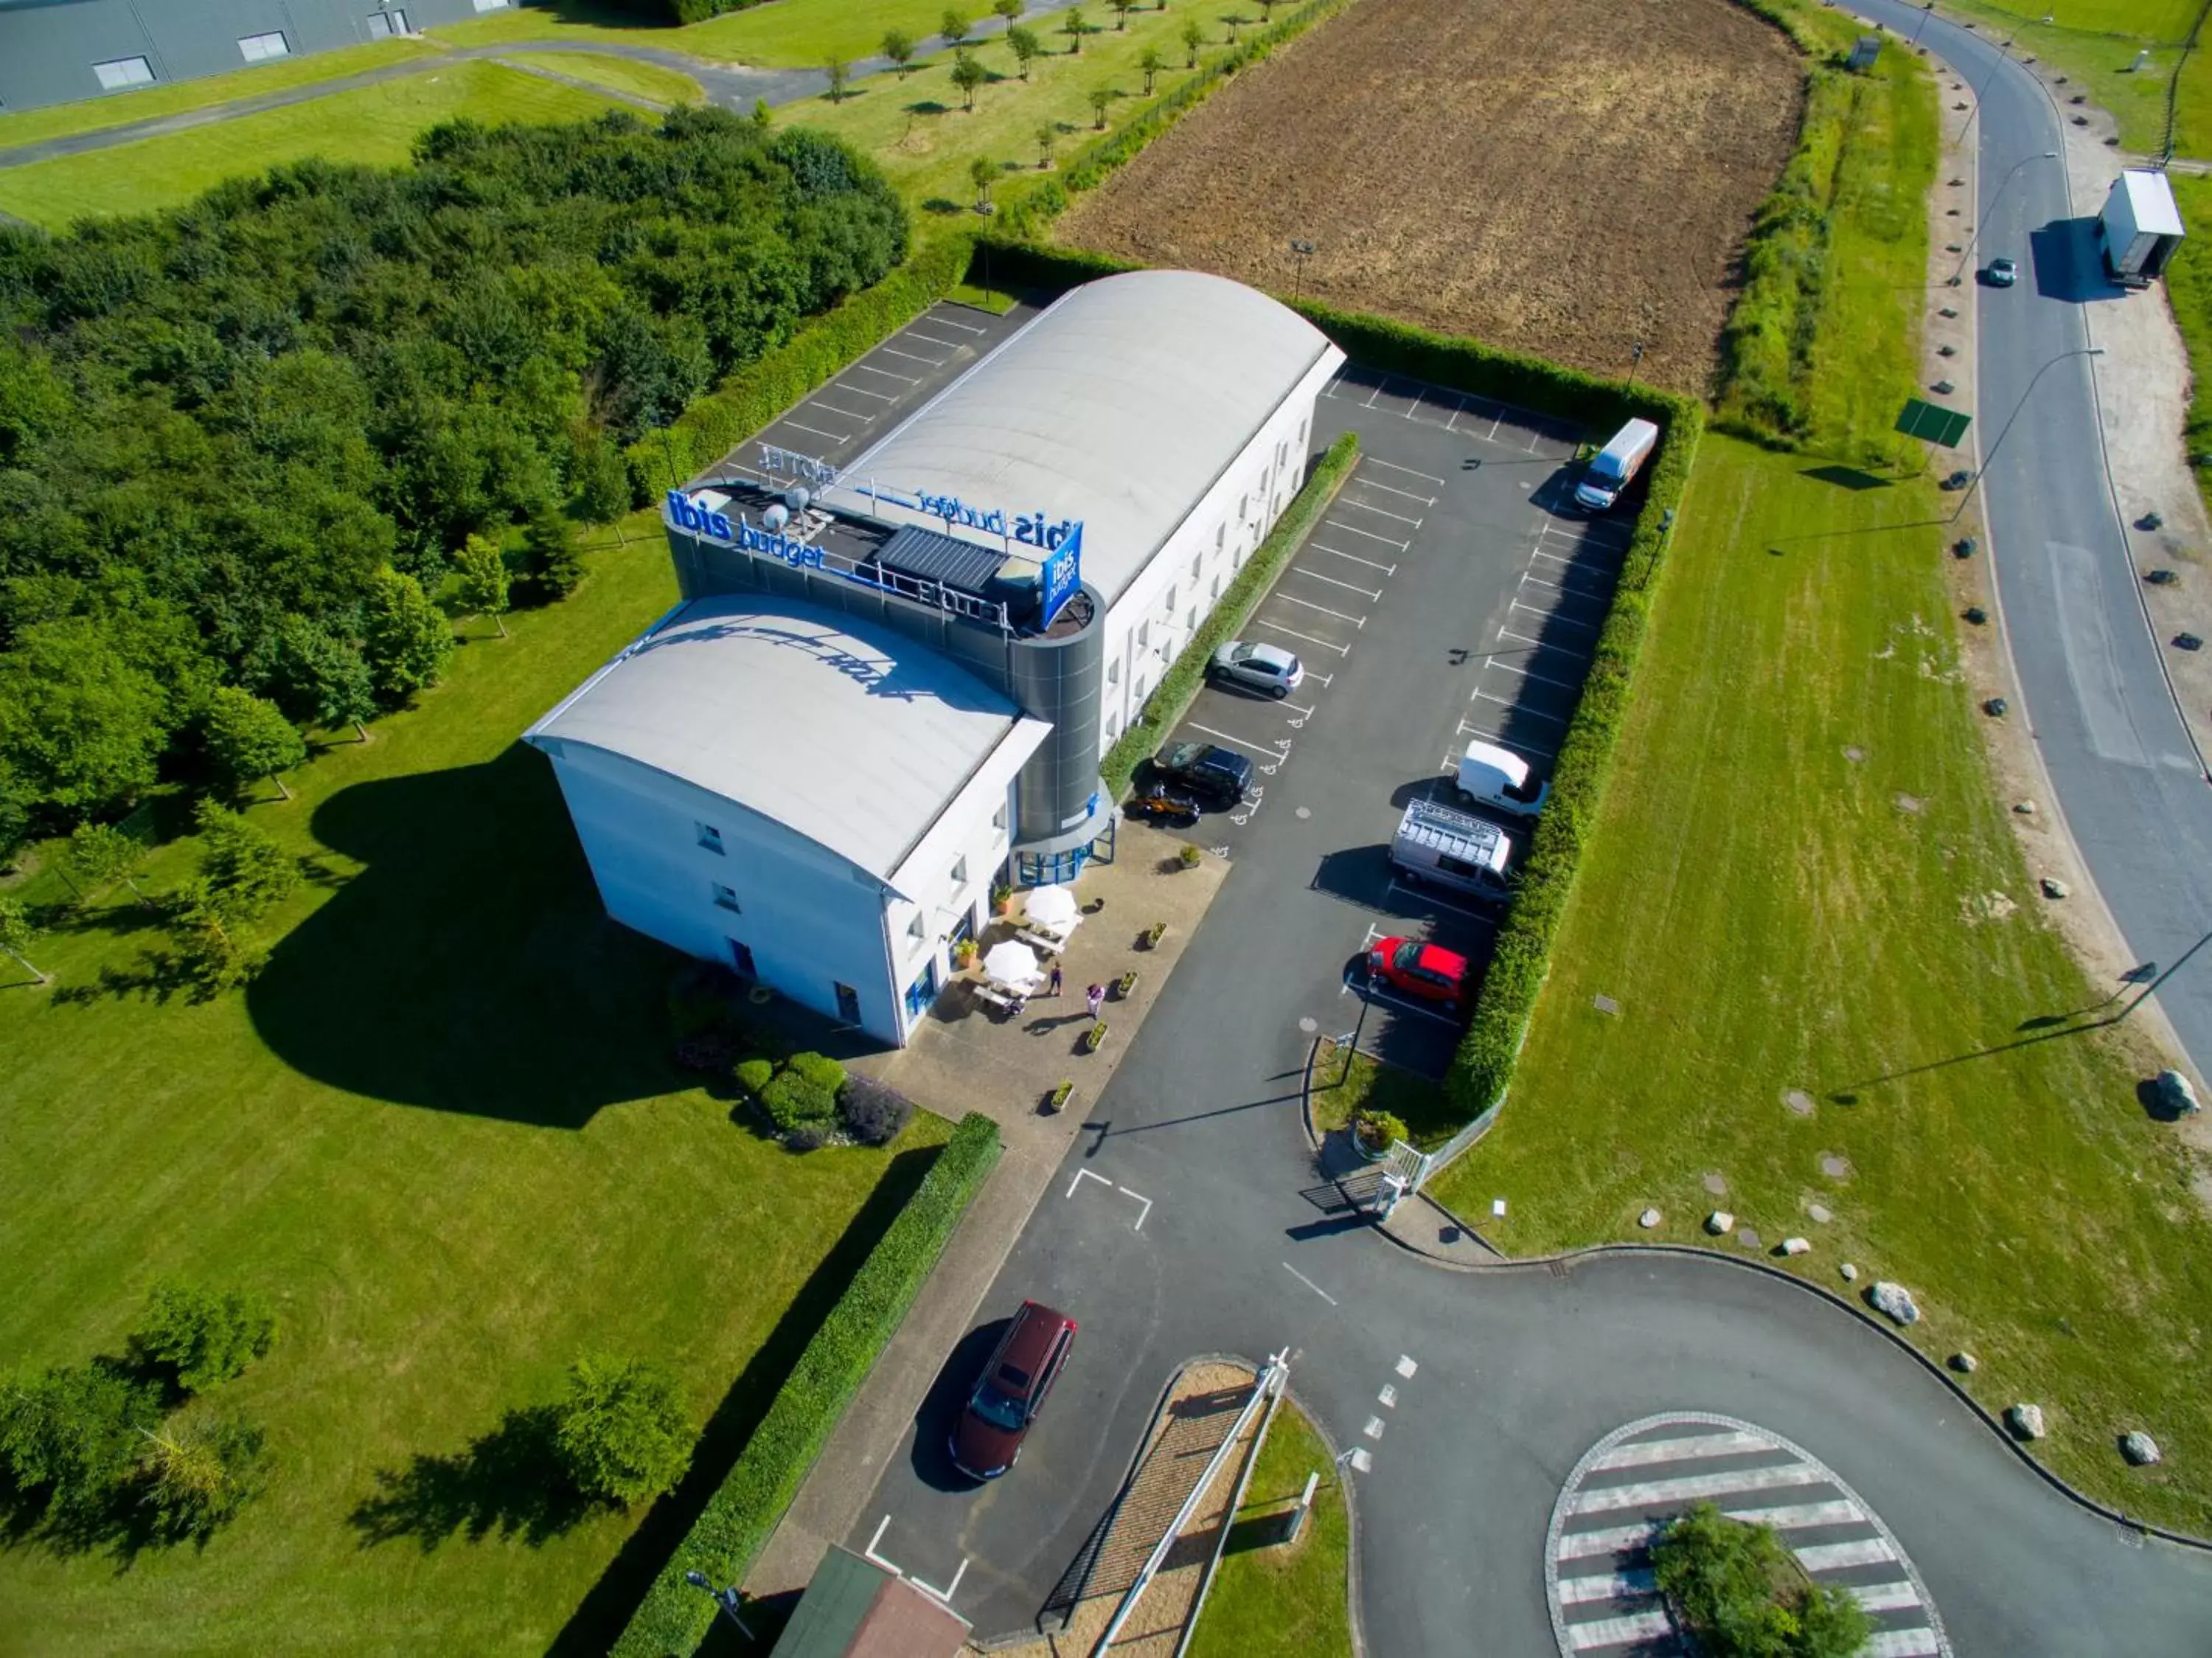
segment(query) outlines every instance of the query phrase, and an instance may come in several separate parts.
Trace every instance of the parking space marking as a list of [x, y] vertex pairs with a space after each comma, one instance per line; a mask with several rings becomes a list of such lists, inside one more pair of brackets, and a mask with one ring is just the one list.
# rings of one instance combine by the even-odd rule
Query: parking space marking
[[[1565, 567], [1567, 571], [1589, 572], [1593, 566], [1538, 549], [1532, 552], [1532, 558], [1548, 559]], [[1617, 576], [1617, 571], [1601, 571], [1610, 580]]]
[[1283, 1262], [1283, 1265], [1292, 1276], [1333, 1307], [1339, 1304], [1335, 1299], [1287, 1262]]
[[1498, 697], [1478, 689], [1473, 693], [1474, 697], [1494, 703], [1522, 713], [1564, 727], [1571, 722], [1569, 717], [1546, 713], [1531, 708], [1522, 708], [1516, 699]]
[[[1464, 718], [1459, 722], [1458, 735], [1480, 739], [1541, 759], [1556, 758], [1556, 749], [1530, 743], [1524, 739], [1511, 739], [1469, 723]], [[1455, 756], [1448, 755], [1442, 770], [1449, 773], [1455, 770]]]
[[1288, 594], [1279, 592], [1270, 596], [1353, 624], [1357, 627], [1364, 630], [1365, 618], [1358, 617], [1298, 598]]
[[1387, 375], [1383, 380], [1378, 381], [1364, 407], [1372, 408], [1381, 394], [1387, 382]]
[[848, 442], [853, 434], [836, 434], [805, 424], [787, 416], [779, 424], [827, 439], [834, 442]]
[[[1532, 638], [1500, 627], [1499, 637], [1538, 649], [1548, 649], [1580, 659], [1586, 659], [1588, 654], [1574, 648]], [[1566, 684], [1566, 688], [1580, 691], [1579, 683], [1554, 682]]]
[[1493, 917], [1485, 912], [1450, 902], [1425, 889], [1417, 889], [1397, 881], [1395, 877], [1389, 882], [1388, 890], [1407, 899], [1449, 910], [1494, 930], [1498, 923]]
[[1329, 553], [1349, 561], [1395, 576], [1397, 568], [1395, 564], [1384, 564], [1346, 552], [1312, 539], [1308, 545], [1316, 550]]
[[933, 314], [929, 320], [933, 326], [943, 326], [979, 335], [985, 334], [988, 330], [980, 326], [967, 324], [948, 315]]
[[1133, 1231], [1140, 1231], [1145, 1220], [1148, 1216], [1153, 1202], [1130, 1189], [1117, 1184], [1115, 1189], [1124, 1194], [1132, 1198], [1143, 1205], [1142, 1212], [1133, 1228]]
[[1363, 502], [1347, 501], [1346, 505], [1381, 515], [1390, 517], [1396, 521], [1419, 527], [1423, 523], [1423, 520], [1370, 505]]
[[1064, 1199], [1073, 1198], [1086, 1178], [1109, 1186], [1140, 1204], [1143, 1207], [1132, 1230], [1139, 1232], [1153, 1205], [1152, 1200], [1089, 1169], [1078, 1169], [1064, 1195]]
[[1410, 1380], [1418, 1371], [1418, 1363], [1408, 1356], [1401, 1355], [1395, 1366], [1396, 1373], [1403, 1379]]
[[806, 399], [807, 405], [823, 409], [846, 418], [856, 419], [865, 424], [872, 423], [877, 416], [848, 409], [828, 403], [818, 397]]
[[1103, 1177], [1086, 1169], [1078, 1169], [1064, 1197], [1072, 1198], [1083, 1179], [1088, 1178], [1103, 1184], [1112, 1184]]
[[1430, 505], [1434, 505], [1436, 497], [1416, 493], [1363, 477], [1354, 481], [1363, 486], [1380, 490], [1395, 494]]
[[1376, 457], [1368, 456], [1364, 458], [1364, 464], [1387, 467], [1395, 472], [1419, 478], [1441, 486], [1448, 482], [1445, 479], [1389, 462]]
[[866, 363], [854, 363], [854, 368], [859, 370], [876, 373], [884, 376], [899, 380], [909, 385], [920, 384], [919, 377], [908, 375], [884, 369]]
[[905, 360], [918, 362], [933, 368], [940, 368], [944, 366], [945, 359], [933, 359], [908, 352], [902, 351], [885, 344], [878, 348], [887, 354], [899, 357]]
[[1572, 596], [1602, 600], [1606, 594], [1570, 586], [1534, 576], [1532, 572], [1524, 571], [1520, 579], [1522, 583], [1532, 583]]
[[1398, 548], [1402, 552], [1410, 546], [1407, 541], [1331, 520], [1326, 521], [1329, 522], [1331, 527], [1347, 531]]
[[1566, 689], [1578, 693], [1581, 688], [1579, 683], [1552, 678], [1523, 666], [1493, 658], [1486, 666], [1559, 688]]
[[1313, 706], [1291, 704], [1285, 699], [1278, 702], [1278, 706], [1290, 711], [1306, 716], [1310, 717], [1316, 710]]
[[1286, 635], [1338, 651], [1340, 655], [1348, 655], [1349, 645], [1341, 644], [1292, 629], [1264, 618], [1254, 618], [1257, 625]]
[[969, 1564], [968, 1557], [964, 1556], [950, 1585], [942, 1591], [916, 1577], [909, 1576], [906, 1580], [915, 1587], [944, 1604], [949, 1608], [952, 1597], [956, 1594]]
[[1366, 589], [1352, 583], [1321, 575], [1299, 565], [1291, 565], [1291, 572], [1356, 593], [1377, 601], [1382, 597], [1381, 591]]
[[889, 394], [871, 391], [862, 387], [847, 384], [841, 380], [833, 383], [841, 391], [889, 403], [896, 403], [899, 399], [897, 394]]
[[963, 348], [962, 343], [945, 340], [921, 332], [915, 329], [909, 329], [903, 338], [940, 346], [950, 350], [957, 350]]
[[1261, 746], [1251, 740], [1219, 730], [1194, 720], [1185, 722], [1190, 728], [1220, 739], [1224, 741], [1247, 747]]
[[1577, 620], [1555, 611], [1528, 605], [1516, 599], [1510, 601], [1509, 607], [1529, 612], [1560, 624], [1593, 633], [1602, 631], [1600, 625]]

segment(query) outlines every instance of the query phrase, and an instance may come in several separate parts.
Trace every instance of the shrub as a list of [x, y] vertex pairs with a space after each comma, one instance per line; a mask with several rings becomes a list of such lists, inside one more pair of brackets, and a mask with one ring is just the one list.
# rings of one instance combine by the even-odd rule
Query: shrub
[[834, 1097], [847, 1081], [845, 1070], [841, 1064], [817, 1052], [804, 1051], [792, 1056], [787, 1063], [789, 1069]]
[[817, 1149], [829, 1143], [833, 1131], [831, 1124], [827, 1121], [804, 1123], [781, 1134], [781, 1143], [790, 1151], [802, 1153]]
[[1200, 848], [1194, 844], [1186, 844], [1178, 855], [1179, 861], [1184, 868], [1196, 868], [1200, 862], [1203, 855]]
[[146, 1432], [160, 1423], [161, 1405], [157, 1389], [106, 1364], [58, 1368], [0, 1378], [0, 1470], [17, 1506], [78, 1527], [104, 1516], [130, 1478]]
[[265, 1436], [261, 1428], [234, 1415], [185, 1412], [145, 1436], [139, 1459], [140, 1500], [155, 1534], [165, 1541], [204, 1540], [230, 1521], [263, 1486], [265, 1472]]
[[917, 1293], [1000, 1153], [997, 1128], [988, 1118], [971, 1112], [958, 1125], [915, 1194], [886, 1232], [807, 1346], [735, 1465], [663, 1569], [612, 1649], [617, 1658], [655, 1658], [693, 1651], [716, 1615], [715, 1605], [686, 1582], [686, 1571], [700, 1571], [719, 1584], [741, 1582]]
[[1773, 1528], [1729, 1520], [1711, 1503], [1698, 1503], [1674, 1521], [1651, 1549], [1656, 1585], [1711, 1658], [1850, 1658], [1860, 1652], [1874, 1631], [1870, 1618], [1846, 1588], [1813, 1583]]
[[737, 1065], [735, 1074], [738, 1084], [750, 1096], [757, 1101], [762, 1101], [775, 1070], [771, 1061], [762, 1058], [755, 1058], [743, 1061]]
[[884, 1146], [896, 1138], [912, 1116], [913, 1103], [896, 1089], [872, 1078], [855, 1075], [848, 1078], [839, 1094], [839, 1110], [847, 1130], [858, 1143], [870, 1146]]
[[836, 1107], [836, 1094], [796, 1069], [787, 1068], [776, 1073], [757, 1096], [778, 1130], [790, 1133], [811, 1125], [826, 1126], [834, 1119]]
[[132, 1353], [140, 1362], [165, 1369], [183, 1393], [202, 1393], [241, 1374], [253, 1360], [264, 1356], [274, 1344], [276, 1317], [264, 1299], [256, 1295], [236, 1291], [220, 1292], [179, 1282], [164, 1282], [155, 1286], [140, 1326], [129, 1338]]
[[1402, 1119], [1386, 1111], [1364, 1109], [1354, 1118], [1352, 1125], [1355, 1136], [1364, 1146], [1376, 1150], [1385, 1149], [1395, 1142], [1409, 1140], [1408, 1131]]
[[647, 1361], [587, 1356], [571, 1366], [567, 1395], [556, 1408], [555, 1442], [564, 1472], [583, 1495], [628, 1507], [672, 1489], [688, 1465], [694, 1436], [676, 1380], [665, 1368]]

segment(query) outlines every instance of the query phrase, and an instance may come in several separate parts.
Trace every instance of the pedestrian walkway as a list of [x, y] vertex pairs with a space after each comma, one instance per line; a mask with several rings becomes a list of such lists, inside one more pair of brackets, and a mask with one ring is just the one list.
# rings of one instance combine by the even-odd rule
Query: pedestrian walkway
[[1552, 1620], [1562, 1658], [1635, 1653], [1643, 1658], [1690, 1653], [1656, 1589], [1649, 1546], [1668, 1522], [1698, 1502], [1711, 1502], [1732, 1519], [1772, 1527], [1815, 1582], [1849, 1590], [1870, 1616], [1875, 1631], [1864, 1658], [1948, 1658], [1952, 1649], [1919, 1576], [1886, 1527], [1839, 1478], [1797, 1445], [1747, 1422], [1705, 1413], [1678, 1412], [1644, 1418], [1607, 1435], [1579, 1462], [1559, 1494], [1546, 1543], [1546, 1576]]

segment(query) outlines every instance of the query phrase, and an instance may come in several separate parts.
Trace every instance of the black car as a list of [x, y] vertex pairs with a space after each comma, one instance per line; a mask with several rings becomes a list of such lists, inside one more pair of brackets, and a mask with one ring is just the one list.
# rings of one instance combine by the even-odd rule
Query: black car
[[1195, 742], [1172, 743], [1159, 752], [1151, 765], [1153, 785], [1166, 783], [1218, 807], [1232, 806], [1242, 800], [1252, 784], [1255, 767], [1248, 757], [1219, 747]]
[[1133, 819], [1182, 827], [1196, 823], [1201, 811], [1199, 803], [1191, 795], [1157, 780], [1134, 789], [1125, 803], [1126, 814]]

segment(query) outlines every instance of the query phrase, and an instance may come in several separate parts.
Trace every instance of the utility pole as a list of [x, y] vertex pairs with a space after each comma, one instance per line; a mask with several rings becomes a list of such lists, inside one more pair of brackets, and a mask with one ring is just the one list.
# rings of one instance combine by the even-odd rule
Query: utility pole
[[1297, 303], [1302, 290], [1303, 274], [1306, 259], [1316, 252], [1316, 245], [1310, 240], [1292, 239], [1289, 243], [1289, 248], [1296, 261], [1293, 292], [1293, 307]]
[[2001, 182], [1999, 189], [1992, 197], [1986, 214], [1978, 212], [1976, 226], [1947, 285], [1960, 286], [1964, 271], [1971, 261], [1980, 235], [2014, 176], [2026, 166], [2036, 161], [2051, 161], [2058, 159], [2058, 152], [2048, 151], [2022, 158], [2013, 165]]

